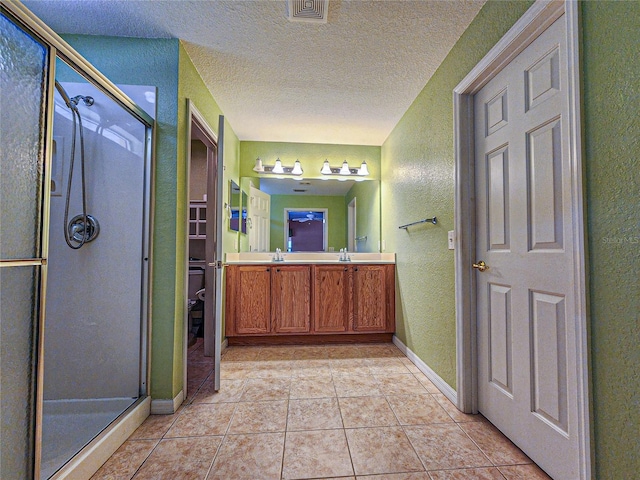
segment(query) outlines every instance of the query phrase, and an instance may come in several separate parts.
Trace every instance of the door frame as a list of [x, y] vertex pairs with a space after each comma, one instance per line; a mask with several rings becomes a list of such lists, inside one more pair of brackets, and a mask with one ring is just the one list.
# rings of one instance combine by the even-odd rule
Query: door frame
[[[185, 243], [184, 254], [185, 270], [183, 287], [185, 298], [183, 309], [183, 394], [185, 399], [187, 395], [188, 349], [188, 302], [189, 262], [189, 223], [190, 185], [192, 126], [195, 122], [209, 140], [213, 141], [217, 149], [218, 165], [220, 165], [221, 154], [219, 140], [219, 136], [213, 131], [205, 118], [198, 110], [191, 99], [187, 99], [187, 117], [186, 140], [186, 186]], [[214, 357], [214, 371], [219, 371], [220, 346], [219, 331], [221, 331], [221, 316], [218, 312], [217, 303], [222, 294], [222, 287], [216, 273], [215, 278], [209, 280], [214, 282], [215, 286], [214, 297], [215, 302], [210, 302], [213, 309], [214, 324], [207, 327], [206, 322], [206, 315], [202, 315], [205, 323], [205, 332], [209, 331], [211, 336], [208, 340], [205, 333], [205, 353]], [[216, 204], [220, 210], [222, 190], [217, 186]], [[214, 221], [218, 224], [218, 217], [208, 212], [207, 222]], [[222, 170], [217, 171], [218, 178], [222, 175]], [[207, 206], [209, 210], [209, 201], [214, 200], [208, 198]], [[207, 238], [208, 242], [217, 240]], [[207, 264], [205, 272], [210, 270]], [[219, 237], [220, 232], [216, 232]]]
[[579, 42], [579, 6], [574, 0], [549, 2], [538, 0], [453, 90], [455, 142], [455, 275], [456, 331], [457, 408], [466, 413], [478, 413], [478, 363], [476, 319], [476, 289], [475, 276], [471, 265], [475, 259], [475, 228], [474, 118], [473, 105], [474, 95], [556, 20], [565, 14], [567, 50], [566, 65], [568, 76], [569, 117], [568, 121], [571, 186], [574, 264], [573, 276], [575, 301], [576, 363], [578, 410], [578, 430], [581, 478], [591, 478], [593, 459], [590, 425], [590, 405], [588, 356], [589, 350], [586, 287], [585, 219], [583, 197], [583, 184]]

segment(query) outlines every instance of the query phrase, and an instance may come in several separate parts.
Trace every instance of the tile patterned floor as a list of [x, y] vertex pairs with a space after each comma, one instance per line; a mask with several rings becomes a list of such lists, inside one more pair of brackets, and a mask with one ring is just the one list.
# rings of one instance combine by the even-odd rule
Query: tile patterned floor
[[203, 357], [200, 343], [190, 349], [188, 399], [175, 415], [152, 415], [98, 471], [92, 479], [135, 480], [159, 479], [212, 480], [327, 479], [430, 480], [487, 479], [550, 479], [536, 465], [483, 417], [460, 413], [447, 399], [393, 344], [265, 347], [230, 347], [223, 354], [221, 369], [222, 386], [217, 394], [212, 389], [212, 360]]

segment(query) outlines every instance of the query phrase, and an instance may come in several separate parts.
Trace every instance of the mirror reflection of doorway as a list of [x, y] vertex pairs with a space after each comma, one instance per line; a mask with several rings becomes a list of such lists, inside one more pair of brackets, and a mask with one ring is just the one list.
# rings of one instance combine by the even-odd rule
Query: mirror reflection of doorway
[[347, 207], [347, 247], [349, 251], [353, 252], [357, 252], [356, 231], [356, 202], [357, 198], [355, 196], [350, 202]]
[[314, 252], [327, 250], [327, 209], [301, 209], [285, 208], [285, 227], [286, 251], [293, 252]]

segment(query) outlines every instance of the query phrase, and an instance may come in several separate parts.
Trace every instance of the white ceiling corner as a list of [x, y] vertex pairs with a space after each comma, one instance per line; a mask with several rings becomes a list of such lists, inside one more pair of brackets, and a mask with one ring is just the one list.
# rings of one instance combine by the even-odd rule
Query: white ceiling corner
[[381, 145], [483, 5], [486, 0], [329, 0], [327, 23], [290, 22], [287, 18], [286, 0], [23, 0], [24, 4], [58, 33], [182, 39], [188, 54], [240, 140], [369, 145]]

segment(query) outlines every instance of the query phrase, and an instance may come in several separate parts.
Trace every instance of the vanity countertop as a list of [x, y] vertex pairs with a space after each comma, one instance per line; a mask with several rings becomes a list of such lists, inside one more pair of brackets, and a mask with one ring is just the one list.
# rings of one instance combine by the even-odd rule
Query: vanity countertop
[[281, 265], [296, 264], [395, 264], [395, 253], [369, 253], [347, 252], [350, 261], [340, 261], [341, 254], [340, 252], [283, 252], [280, 254], [283, 259], [282, 261], [274, 261], [275, 252], [245, 252], [241, 253], [226, 253], [226, 264], [277, 264]]

